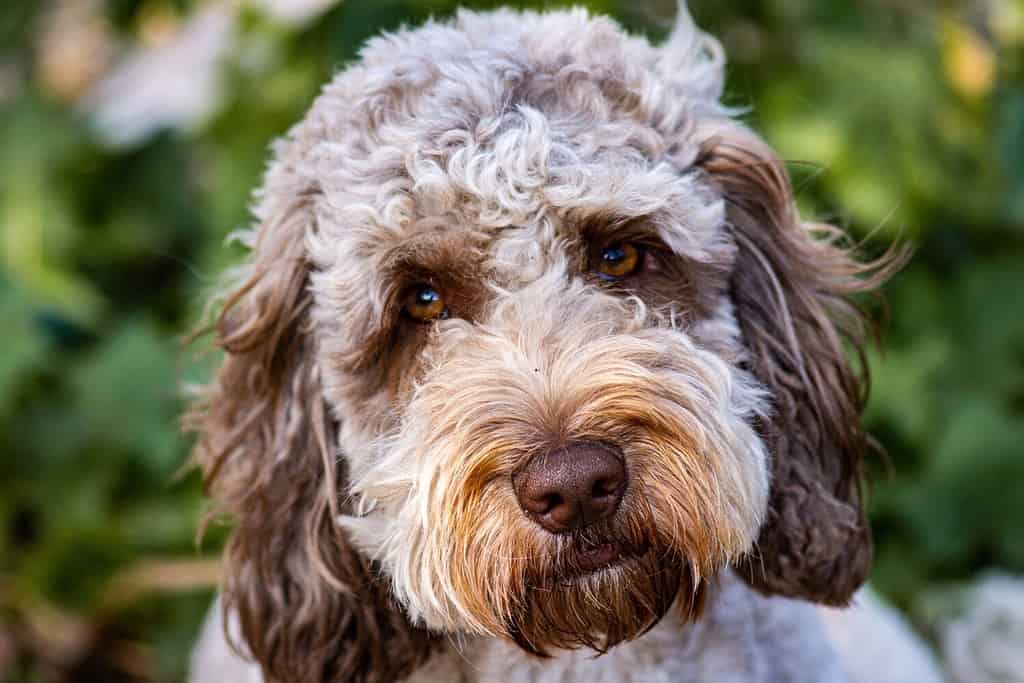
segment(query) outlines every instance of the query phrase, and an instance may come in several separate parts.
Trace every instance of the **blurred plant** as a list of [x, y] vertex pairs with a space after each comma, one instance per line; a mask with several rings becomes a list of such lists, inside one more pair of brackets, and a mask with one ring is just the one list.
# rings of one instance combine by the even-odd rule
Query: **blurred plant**
[[[220, 270], [239, 257], [222, 239], [247, 221], [246, 205], [263, 169], [268, 143], [300, 117], [327, 78], [373, 33], [455, 11], [451, 0], [6, 0], [0, 13], [0, 309], [7, 335], [0, 376], [0, 680], [181, 680], [192, 638], [216, 580], [217, 533], [198, 552], [192, 538], [204, 504], [195, 475], [175, 479], [188, 447], [177, 431], [181, 384], [205, 377], [213, 360], [184, 349], [178, 341], [199, 318], [202, 302]], [[901, 235], [918, 245], [915, 261], [889, 287], [891, 318], [885, 353], [871, 357], [876, 380], [868, 420], [889, 454], [875, 464], [872, 505], [878, 540], [877, 587], [927, 621], [930, 596], [989, 567], [1024, 572], [1024, 317], [1020, 316], [1024, 277], [1024, 8], [1018, 0], [867, 2], [691, 0], [698, 21], [721, 37], [731, 58], [729, 102], [749, 107], [748, 119], [788, 158], [805, 214], [843, 224], [873, 252]], [[674, 0], [605, 0], [584, 3], [658, 39], [674, 12]], [[460, 4], [483, 8], [505, 4], [540, 7], [556, 3], [479, 0]]]

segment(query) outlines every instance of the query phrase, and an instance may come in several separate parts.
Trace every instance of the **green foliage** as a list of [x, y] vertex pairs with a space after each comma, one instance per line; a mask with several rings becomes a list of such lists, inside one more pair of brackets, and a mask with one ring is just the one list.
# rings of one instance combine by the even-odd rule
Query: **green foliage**
[[[177, 477], [189, 447], [178, 427], [183, 383], [207, 377], [213, 358], [197, 356], [182, 345], [219, 273], [240, 256], [223, 238], [248, 221], [246, 206], [264, 168], [269, 143], [302, 116], [323, 82], [373, 34], [455, 11], [450, 0], [345, 0], [306, 25], [287, 25], [248, 5], [236, 19], [236, 42], [221, 65], [220, 97], [211, 115], [182, 129], [157, 132], [127, 146], [109, 148], [90, 123], [65, 63], [51, 64], [53, 7], [76, 3], [9, 0], [0, 9], [0, 315], [7, 337], [0, 366], [0, 645], [13, 639], [19, 655], [14, 665], [0, 661], [0, 679], [39, 680], [57, 661], [17, 636], [61, 615], [82, 634], [60, 667], [71, 677], [181, 679], [189, 645], [213, 588], [210, 579], [168, 584], [159, 571], [137, 592], [120, 590], [143, 562], [188, 562], [215, 557], [224, 533], [215, 529], [200, 551], [193, 540], [204, 506], [196, 475]], [[897, 238], [913, 241], [917, 256], [887, 289], [891, 312], [885, 353], [871, 354], [875, 383], [867, 419], [888, 453], [872, 465], [871, 505], [879, 547], [874, 581], [887, 595], [912, 608], [934, 585], [968, 579], [990, 566], [1024, 572], [1024, 307], [1024, 10], [1013, 0], [967, 5], [906, 2], [835, 3], [819, 0], [756, 3], [691, 1], [697, 21], [722, 38], [731, 59], [728, 101], [750, 110], [746, 117], [789, 160], [804, 213], [846, 226], [873, 253]], [[108, 42], [129, 44], [168, 22], [182, 22], [208, 4], [183, 0], [108, 0], [95, 4]], [[656, 38], [664, 35], [675, 2], [609, 0], [584, 3]], [[107, 651], [135, 653], [113, 662], [103, 658]], [[482, 0], [463, 4], [488, 8], [502, 3]], [[107, 645], [150, 643], [141, 650]]]

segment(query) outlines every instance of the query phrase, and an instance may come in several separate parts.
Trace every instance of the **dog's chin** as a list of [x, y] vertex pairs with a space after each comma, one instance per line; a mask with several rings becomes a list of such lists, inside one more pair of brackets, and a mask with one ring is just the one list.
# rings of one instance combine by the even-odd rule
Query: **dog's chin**
[[621, 540], [574, 547], [532, 577], [524, 589], [519, 608], [507, 625], [507, 636], [527, 652], [542, 657], [550, 656], [551, 650], [587, 648], [603, 653], [617, 644], [637, 638], [655, 626], [678, 599], [684, 602], [681, 609], [688, 614], [699, 610], [702, 591], [700, 585], [693, 585], [687, 563], [677, 554], [645, 544], [631, 544]]

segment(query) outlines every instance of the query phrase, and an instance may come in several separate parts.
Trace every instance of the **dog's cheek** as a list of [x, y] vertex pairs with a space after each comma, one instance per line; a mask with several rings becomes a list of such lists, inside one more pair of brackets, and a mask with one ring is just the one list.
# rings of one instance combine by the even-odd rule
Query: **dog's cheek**
[[488, 486], [482, 489], [468, 485], [458, 494], [462, 499], [438, 511], [438, 523], [430, 543], [433, 554], [431, 563], [443, 579], [444, 587], [455, 609], [454, 620], [462, 630], [490, 636], [503, 636], [510, 617], [518, 608], [517, 601], [524, 591], [531, 563], [544, 554], [546, 547], [540, 530], [532, 528], [517, 506], [500, 486]]
[[686, 556], [699, 575], [706, 577], [733, 561], [750, 548], [764, 517], [768, 484], [765, 452], [763, 446], [746, 424], [736, 420], [730, 434], [706, 435], [698, 447], [693, 441], [681, 443], [678, 437], [650, 437], [655, 443], [637, 461], [636, 469], [642, 473], [646, 497], [666, 543]]
[[537, 556], [536, 546], [530, 546], [527, 522], [515, 504], [510, 485], [505, 489], [492, 483], [507, 473], [507, 444], [518, 439], [502, 440], [497, 433], [491, 432], [491, 451], [464, 435], [454, 425], [445, 423], [445, 411], [416, 402], [409, 409], [410, 417], [402, 434], [382, 443], [385, 447], [353, 483], [352, 492], [360, 503], [361, 517], [348, 517], [340, 520], [360, 550], [378, 562], [390, 580], [393, 593], [412, 621], [439, 632], [464, 632], [494, 636], [501, 635], [503, 618], [511, 609], [509, 587], [523, 580], [522, 559]]
[[[615, 422], [631, 426], [619, 437], [630, 465], [632, 485], [629, 494], [650, 508], [658, 536], [664, 544], [688, 559], [694, 569], [707, 576], [749, 549], [764, 517], [768, 487], [766, 451], [748, 422], [755, 408], [760, 409], [760, 392], [729, 367], [708, 354], [702, 354], [707, 366], [685, 372], [662, 371], [654, 378], [637, 378], [620, 388], [636, 398], [615, 402]], [[596, 420], [608, 419], [609, 411], [604, 405], [591, 416]], [[586, 429], [588, 414], [580, 414], [581, 429]]]
[[532, 561], [545, 554], [544, 532], [524, 516], [515, 499], [509, 474], [523, 445], [532, 439], [528, 435], [502, 437], [502, 427], [496, 426], [487, 439], [486, 429], [478, 432], [479, 440], [457, 430], [437, 430], [446, 436], [435, 439], [431, 449], [437, 459], [430, 482], [424, 489], [427, 512], [422, 529], [419, 563], [422, 574], [415, 591], [423, 598], [425, 616], [443, 629], [500, 637], [521, 593]]

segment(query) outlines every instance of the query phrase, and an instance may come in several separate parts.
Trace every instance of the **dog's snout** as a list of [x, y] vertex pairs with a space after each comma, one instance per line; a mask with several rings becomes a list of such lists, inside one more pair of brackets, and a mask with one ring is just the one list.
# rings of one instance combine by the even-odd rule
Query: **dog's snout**
[[627, 476], [621, 455], [605, 445], [578, 441], [534, 457], [513, 478], [513, 486], [521, 507], [542, 527], [553, 534], [583, 527], [614, 514], [626, 488]]

